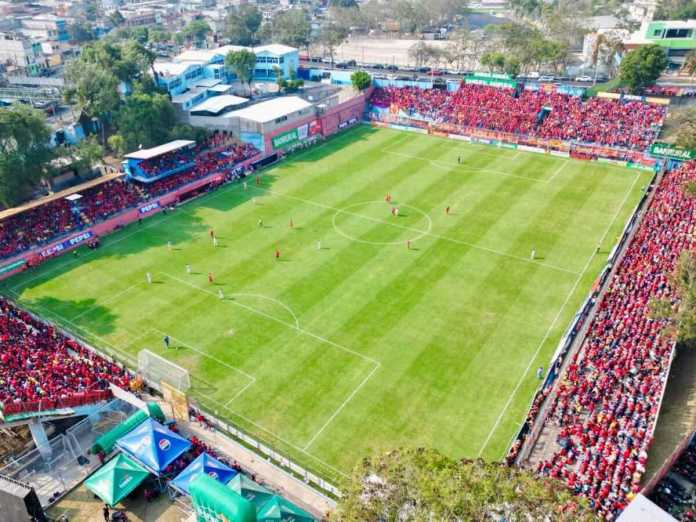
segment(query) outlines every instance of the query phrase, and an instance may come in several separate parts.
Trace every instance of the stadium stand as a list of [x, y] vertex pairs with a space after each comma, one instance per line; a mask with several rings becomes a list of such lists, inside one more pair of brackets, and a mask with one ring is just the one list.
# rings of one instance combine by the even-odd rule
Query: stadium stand
[[511, 133], [526, 136], [550, 139], [569, 140], [600, 145], [638, 150], [645, 150], [655, 139], [666, 114], [665, 107], [641, 102], [594, 98], [584, 101], [580, 98], [563, 94], [538, 91], [524, 91], [472, 84], [462, 84], [457, 91], [451, 93], [440, 89], [425, 90], [413, 87], [391, 87], [374, 89], [370, 102], [373, 106], [384, 109], [400, 110], [412, 115], [416, 115], [436, 123]]
[[109, 382], [125, 388], [129, 385], [130, 376], [125, 370], [57, 331], [54, 327], [38, 320], [9, 301], [0, 297], [0, 400], [4, 416], [20, 413], [79, 406], [107, 399], [111, 396]]
[[664, 175], [656, 190], [653, 200], [609, 285], [581, 348], [571, 359], [560, 381], [545, 423], [557, 432], [552, 456], [540, 461], [537, 468], [541, 474], [562, 479], [576, 493], [587, 497], [598, 512], [608, 519], [614, 519], [639, 490], [674, 347], [674, 339], [663, 332], [667, 321], [652, 317], [649, 306], [652, 298], [676, 300], [675, 294], [668, 281], [682, 251], [693, 247], [693, 233], [696, 222], [696, 200], [683, 192], [684, 183], [696, 180], [696, 161]]
[[[201, 152], [200, 148], [194, 149], [197, 153], [193, 167], [150, 183], [142, 183], [121, 178], [110, 180], [90, 188], [81, 193], [82, 198], [74, 205], [64, 199], [53, 201], [10, 217], [0, 222], [0, 258], [7, 258], [48, 242], [68, 233], [79, 231], [87, 226], [104, 220], [120, 212], [172, 191], [193, 181], [198, 180], [217, 172], [227, 173], [235, 169], [237, 164], [259, 153], [252, 145], [241, 145], [222, 141], [214, 136], [205, 146], [214, 148]], [[157, 168], [170, 168], [170, 159], [158, 166], [152, 164], [150, 172], [154, 178], [158, 173]]]

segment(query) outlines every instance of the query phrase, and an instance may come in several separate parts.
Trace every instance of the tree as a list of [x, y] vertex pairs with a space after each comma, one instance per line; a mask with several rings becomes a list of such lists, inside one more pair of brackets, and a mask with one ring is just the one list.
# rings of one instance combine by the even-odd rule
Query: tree
[[186, 40], [195, 43], [197, 46], [202, 44], [207, 36], [212, 31], [210, 26], [204, 19], [194, 19], [185, 26], [181, 33]]
[[128, 97], [117, 115], [116, 121], [119, 133], [124, 139], [125, 150], [134, 150], [140, 147], [151, 147], [168, 141], [170, 130], [176, 124], [175, 109], [167, 95], [159, 93], [151, 94], [135, 93]]
[[543, 0], [509, 0], [509, 4], [515, 14], [520, 17], [538, 18], [541, 16], [543, 8]]
[[[684, 250], [681, 254], [675, 271], [671, 278], [671, 282], [679, 298], [677, 305], [667, 299], [651, 301], [651, 315], [656, 318], [667, 319], [671, 322], [667, 328], [668, 333], [676, 336], [677, 341], [692, 347], [696, 341], [696, 255], [688, 250]], [[691, 197], [696, 197], [696, 185], [691, 181], [683, 187], [684, 192]]]
[[63, 155], [70, 157], [72, 160], [72, 167], [80, 174], [90, 171], [94, 165], [103, 159], [104, 153], [104, 149], [95, 138], [90, 136], [72, 147], [66, 147], [61, 151]]
[[332, 519], [338, 522], [389, 521], [401, 520], [451, 522], [463, 520], [535, 520], [582, 521], [596, 520], [594, 513], [588, 508], [585, 500], [574, 496], [563, 483], [554, 479], [536, 477], [532, 472], [499, 464], [489, 464], [482, 461], [455, 461], [432, 449], [399, 449], [377, 457], [364, 459], [353, 471]]
[[115, 11], [108, 15], [107, 19], [112, 26], [114, 27], [118, 27], [124, 23], [125, 19], [123, 15], [117, 10], [115, 10]]
[[696, 50], [692, 50], [686, 55], [684, 64], [683, 68], [685, 72], [691, 76], [696, 76]]
[[333, 67], [336, 48], [340, 46], [344, 42], [347, 37], [348, 33], [346, 28], [339, 25], [332, 21], [330, 21], [322, 25], [319, 36], [319, 42], [323, 47], [325, 52], [329, 54], [331, 66]]
[[331, 7], [348, 8], [357, 8], [358, 4], [356, 0], [330, 0], [329, 2], [329, 6]]
[[6, 206], [12, 206], [20, 202], [23, 198], [40, 180], [46, 172], [49, 162], [53, 155], [49, 147], [50, 131], [46, 123], [45, 117], [41, 112], [23, 104], [17, 104], [8, 109], [0, 109], [0, 202]]
[[122, 135], [118, 134], [113, 134], [107, 139], [107, 143], [109, 147], [116, 155], [120, 156], [124, 154], [126, 150], [125, 141]]
[[515, 57], [506, 57], [504, 60], [503, 71], [510, 76], [515, 77], [519, 74], [521, 69], [521, 65], [519, 59]]
[[592, 50], [592, 64], [595, 68], [595, 75], [599, 65], [602, 64], [609, 67], [613, 73], [616, 69], [615, 64], [618, 57], [623, 53], [624, 49], [623, 43], [621, 39], [606, 33], [602, 33], [596, 35]]
[[363, 91], [370, 87], [372, 79], [368, 73], [364, 71], [356, 71], [351, 74], [351, 82], [354, 88], [359, 91]]
[[658, 5], [654, 20], [687, 20], [696, 18], [696, 4], [694, 4], [693, 0], [662, 0]]
[[72, 42], [82, 43], [96, 39], [94, 33], [91, 27], [88, 23], [78, 21], [68, 26], [68, 33], [69, 37]]
[[282, 11], [273, 17], [271, 24], [271, 34], [273, 40], [280, 43], [298, 48], [307, 48], [311, 40], [311, 25], [308, 13], [302, 9], [290, 9], [292, 10]]
[[237, 51], [230, 51], [225, 57], [225, 66], [230, 70], [234, 72], [242, 85], [247, 84], [250, 90], [251, 82], [256, 64], [256, 55], [252, 52], [245, 49]]
[[662, 47], [655, 45], [647, 45], [631, 51], [623, 59], [620, 65], [620, 70], [619, 75], [621, 82], [629, 88], [634, 93], [642, 93], [646, 87], [654, 84], [666, 67], [668, 63], [667, 55]]
[[112, 112], [118, 108], [119, 102], [119, 95], [118, 90], [119, 80], [109, 71], [95, 63], [84, 63], [80, 60], [76, 60], [68, 65], [65, 70], [65, 77], [67, 85], [65, 93], [66, 100], [70, 103], [74, 104], [88, 116], [99, 119], [102, 129], [102, 144], [105, 140], [105, 127]]
[[[503, 53], [491, 51], [492, 52], [487, 52], [482, 55], [480, 61], [481, 65], [487, 67], [491, 73], [495, 71], [503, 71], [506, 63], [506, 58]], [[517, 63], [519, 66], [519, 61]]]
[[225, 20], [225, 36], [229, 39], [231, 44], [247, 46], [257, 43], [257, 33], [262, 21], [262, 17], [261, 13], [256, 6], [247, 4], [240, 7], [234, 12], [230, 13]]

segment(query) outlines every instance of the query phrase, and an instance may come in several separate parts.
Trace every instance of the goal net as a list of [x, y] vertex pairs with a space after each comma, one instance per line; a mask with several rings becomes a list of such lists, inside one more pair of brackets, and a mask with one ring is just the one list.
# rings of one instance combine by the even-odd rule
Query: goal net
[[165, 382], [178, 390], [185, 392], [189, 389], [191, 385], [189, 371], [146, 349], [139, 351], [138, 358], [138, 369], [142, 377], [152, 386], [161, 391], [160, 383]]

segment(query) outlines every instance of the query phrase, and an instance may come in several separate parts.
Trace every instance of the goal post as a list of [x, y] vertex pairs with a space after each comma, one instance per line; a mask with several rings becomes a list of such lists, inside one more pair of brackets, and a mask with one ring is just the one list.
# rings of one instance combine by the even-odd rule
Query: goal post
[[191, 386], [190, 376], [188, 370], [146, 349], [142, 349], [138, 354], [138, 370], [142, 377], [152, 386], [161, 391], [161, 383], [163, 382], [180, 391], [185, 393]]

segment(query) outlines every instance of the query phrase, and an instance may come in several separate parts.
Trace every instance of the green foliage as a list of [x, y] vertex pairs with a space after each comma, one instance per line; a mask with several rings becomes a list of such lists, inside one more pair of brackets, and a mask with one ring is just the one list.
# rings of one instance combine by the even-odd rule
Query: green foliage
[[113, 134], [107, 139], [107, 143], [112, 152], [118, 156], [122, 156], [126, 152], [125, 139], [119, 134]]
[[66, 100], [85, 112], [88, 116], [102, 119], [111, 112], [117, 109], [119, 102], [118, 86], [119, 82], [118, 78], [104, 67], [95, 63], [83, 62], [78, 60], [70, 63], [65, 70], [65, 76], [68, 86], [65, 91]]
[[505, 54], [498, 52], [494, 52], [490, 51], [492, 52], [487, 52], [482, 55], [480, 61], [481, 65], [488, 68], [490, 72], [498, 71], [502, 71], [505, 65], [506, 61]]
[[49, 147], [50, 131], [46, 123], [44, 115], [40, 112], [23, 104], [17, 104], [8, 109], [0, 109], [0, 203], [6, 206], [11, 206], [21, 201], [26, 194], [38, 183], [45, 173], [53, 154]]
[[104, 149], [93, 136], [89, 136], [74, 146], [63, 146], [59, 147], [54, 150], [55, 155], [71, 160], [70, 166], [76, 170], [79, 174], [83, 174], [91, 170], [93, 166], [103, 158], [104, 154]]
[[72, 42], [82, 43], [96, 39], [94, 33], [89, 23], [83, 22], [78, 21], [68, 26], [68, 31], [69, 37]]
[[367, 72], [363, 71], [356, 71], [351, 74], [351, 82], [354, 88], [359, 91], [363, 91], [370, 87], [372, 81], [371, 77]]
[[482, 461], [455, 461], [432, 449], [400, 449], [378, 456], [364, 459], [354, 470], [339, 502], [336, 513], [330, 519], [340, 522], [362, 522], [368, 520], [400, 520], [453, 522], [463, 520], [543, 520], [549, 518], [559, 521], [588, 521], [597, 519], [584, 500], [573, 496], [562, 482], [554, 479], [537, 477], [530, 471]]
[[196, 127], [186, 124], [176, 124], [171, 129], [169, 137], [169, 140], [175, 140], [179, 139], [192, 140], [198, 142], [204, 141], [210, 134], [208, 130], [200, 127]]
[[236, 45], [249, 46], [257, 43], [257, 35], [262, 21], [262, 17], [261, 13], [256, 6], [250, 5], [244, 5], [228, 15], [225, 21], [225, 36], [229, 39], [231, 44]]
[[234, 72], [241, 83], [246, 84], [250, 87], [256, 63], [256, 56], [253, 52], [246, 49], [244, 49], [237, 51], [230, 51], [225, 57], [225, 66]]
[[206, 36], [212, 32], [211, 28], [205, 20], [201, 19], [194, 19], [185, 26], [181, 33], [185, 40], [194, 42], [198, 45], [205, 41]]
[[624, 57], [620, 65], [619, 76], [623, 84], [629, 88], [631, 92], [639, 94], [643, 92], [646, 87], [653, 85], [667, 66], [668, 62], [667, 56], [665, 50], [659, 46], [655, 45], [647, 45], [631, 51]]
[[676, 144], [681, 147], [688, 149], [696, 150], [696, 118], [682, 122], [677, 130], [676, 139]]
[[696, 76], [696, 50], [692, 50], [686, 55], [683, 68], [685, 72], [691, 76]]
[[126, 99], [116, 118], [116, 122], [120, 135], [124, 137], [125, 150], [134, 150], [140, 147], [151, 147], [168, 141], [170, 134], [170, 129], [175, 125], [176, 121], [174, 108], [167, 96], [159, 93], [152, 94], [134, 93]]
[[125, 19], [123, 15], [117, 10], [116, 10], [109, 15], [108, 15], [107, 19], [112, 26], [114, 27], [118, 27], [122, 25], [125, 21]]
[[309, 15], [304, 9], [292, 9], [291, 10], [281, 11], [273, 17], [270, 27], [271, 39], [276, 42], [287, 45], [299, 48], [304, 48], [309, 45], [311, 38], [311, 27]]
[[[667, 329], [669, 333], [675, 335], [678, 342], [688, 346], [696, 346], [696, 255], [688, 250], [684, 250], [681, 254], [675, 271], [670, 281], [676, 290], [680, 302], [676, 306], [670, 300], [651, 300], [651, 313], [653, 317], [670, 320], [670, 325]], [[684, 192], [691, 197], [696, 197], [696, 183], [690, 182], [683, 187]]]
[[659, 20], [687, 20], [696, 18], [696, 3], [692, 0], [661, 0], [658, 6], [654, 19]]
[[520, 69], [530, 67], [539, 67], [543, 65], [558, 68], [567, 61], [569, 54], [569, 46], [567, 42], [557, 41], [546, 37], [536, 26], [525, 23], [507, 23], [494, 26], [488, 26], [486, 30], [493, 42], [497, 52], [505, 52], [506, 58], [515, 58], [520, 65]]
[[319, 42], [329, 55], [331, 63], [333, 66], [336, 48], [340, 46], [344, 42], [348, 35], [348, 32], [346, 28], [332, 21], [328, 21], [321, 27], [319, 37]]

